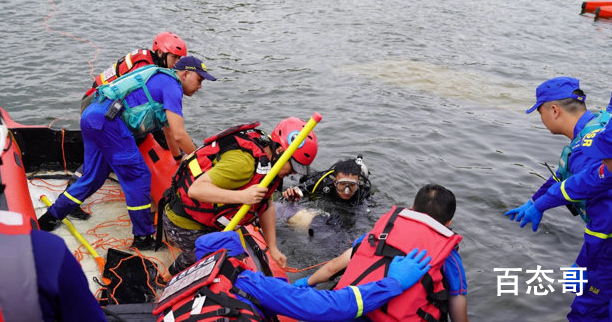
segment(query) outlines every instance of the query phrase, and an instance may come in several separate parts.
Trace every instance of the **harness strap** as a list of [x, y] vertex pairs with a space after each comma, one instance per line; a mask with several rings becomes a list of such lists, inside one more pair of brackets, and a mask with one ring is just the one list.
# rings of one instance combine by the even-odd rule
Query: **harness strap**
[[[449, 295], [448, 290], [448, 284], [445, 280], [443, 269], [441, 267], [441, 271], [443, 276], [443, 281], [444, 289], [438, 292], [434, 292], [434, 285], [433, 280], [430, 274], [426, 273], [421, 280], [421, 283], [425, 290], [426, 290], [428, 302], [435, 306], [440, 312], [440, 321], [446, 321], [448, 313], [448, 299]], [[431, 315], [420, 308], [417, 311], [417, 315], [421, 316], [419, 312], [425, 313], [433, 319]], [[433, 321], [439, 321], [434, 319]]]
[[262, 250], [253, 237], [249, 236], [247, 231], [245, 227], [241, 227], [239, 230], [245, 241], [250, 247], [253, 251], [255, 256], [259, 261], [261, 265], [259, 265], [261, 270], [264, 275], [269, 276], [274, 276], [269, 265], [268, 259], [265, 253], [268, 248]]
[[[189, 318], [185, 321], [199, 321], [206, 318], [219, 316], [220, 317], [232, 317], [237, 318], [242, 317], [246, 318], [248, 316], [257, 321], [264, 321], [257, 315], [240, 312], [241, 309], [256, 312], [251, 306], [237, 299], [233, 298], [222, 292], [218, 293], [214, 293], [207, 287], [202, 287], [197, 294], [205, 297], [204, 305], [217, 305], [222, 306], [218, 309], [210, 312], [199, 314], [191, 314]], [[184, 305], [174, 310], [173, 311], [175, 316], [181, 316], [187, 314], [193, 310], [190, 301]], [[244, 321], [249, 321], [248, 319], [244, 319]], [[224, 321], [224, 318], [219, 320]]]
[[400, 207], [396, 207], [396, 208], [390, 217], [385, 226], [382, 233], [378, 236], [378, 244], [375, 253], [375, 255], [382, 256], [386, 256], [384, 253], [384, 249], [386, 245], [386, 238], [393, 228], [396, 220], [399, 214], [399, 213], [404, 209]]
[[442, 310], [442, 307], [435, 302], [448, 300], [448, 291], [445, 289], [441, 291], [437, 292], [433, 292], [434, 289], [433, 280], [430, 274], [426, 273], [421, 280], [421, 283], [424, 287], [427, 292], [427, 296], [428, 300]]
[[367, 276], [380, 267], [384, 265], [389, 265], [393, 258], [383, 257], [377, 261], [369, 267], [360, 275], [352, 282], [351, 281], [350, 285], [356, 285]]
[[417, 315], [427, 322], [439, 322], [439, 320], [435, 319], [432, 315], [420, 308], [417, 311]]

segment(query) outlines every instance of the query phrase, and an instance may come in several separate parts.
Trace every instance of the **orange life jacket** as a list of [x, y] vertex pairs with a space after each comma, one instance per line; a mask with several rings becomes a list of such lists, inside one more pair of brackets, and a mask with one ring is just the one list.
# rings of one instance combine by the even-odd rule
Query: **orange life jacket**
[[[189, 188], [198, 177], [213, 167], [213, 161], [225, 152], [237, 149], [250, 153], [257, 162], [253, 170], [254, 174], [250, 182], [240, 188], [242, 190], [260, 183], [271, 168], [271, 163], [265, 152], [260, 140], [265, 134], [255, 128], [260, 124], [259, 122], [235, 126], [204, 140], [204, 145], [198, 149], [188, 158], [181, 163], [172, 181], [169, 205], [176, 214], [196, 221], [208, 227], [215, 228], [222, 231], [239, 209], [242, 204], [221, 204], [203, 203], [189, 197], [188, 192]], [[269, 187], [268, 191], [260, 203], [252, 205], [251, 209], [240, 222], [239, 225], [245, 225], [251, 223], [268, 208], [269, 199], [280, 183], [280, 179], [276, 178]]]
[[442, 266], [452, 250], [458, 245], [462, 238], [428, 215], [403, 208], [394, 208], [380, 218], [355, 251], [343, 276], [337, 284], [336, 290], [349, 285], [359, 285], [379, 280], [387, 275], [389, 266], [394, 256], [405, 255], [415, 248], [427, 250], [427, 255], [431, 257], [431, 268], [421, 281], [399, 295], [380, 308], [366, 315], [373, 321], [393, 322], [400, 321], [425, 321], [430, 322], [445, 321], [448, 313], [447, 303], [448, 292], [443, 283], [443, 277]]
[[153, 315], [158, 315], [157, 322], [168, 321], [199, 321], [203, 322], [224, 321], [266, 321], [254, 307], [237, 299], [236, 294], [248, 299], [255, 305], [260, 305], [257, 300], [234, 286], [237, 276], [243, 271], [251, 268], [238, 258], [230, 257], [224, 248], [209, 255], [182, 272], [174, 276], [164, 290], [153, 311]]
[[94, 85], [84, 94], [87, 96], [93, 94], [98, 86], [110, 83], [119, 77], [133, 70], [146, 65], [155, 64], [156, 57], [154, 58], [155, 53], [148, 49], [136, 49], [123, 57], [94, 78]]

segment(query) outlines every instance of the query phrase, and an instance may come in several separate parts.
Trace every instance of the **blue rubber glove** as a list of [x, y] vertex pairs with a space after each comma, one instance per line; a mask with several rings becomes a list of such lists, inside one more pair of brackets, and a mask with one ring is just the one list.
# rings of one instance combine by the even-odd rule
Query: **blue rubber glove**
[[308, 276], [297, 280], [292, 284], [295, 286], [301, 288], [314, 287], [317, 285], [309, 285], [308, 282], [310, 275]]
[[426, 254], [426, 249], [417, 254], [418, 250], [416, 247], [410, 253], [405, 256], [396, 256], [392, 261], [389, 268], [387, 276], [396, 279], [400, 284], [403, 291], [409, 288], [419, 281], [432, 266], [428, 264], [431, 260], [431, 257], [424, 258]]
[[524, 216], [521, 221], [520, 226], [521, 228], [525, 226], [527, 223], [531, 222], [532, 224], [532, 229], [534, 232], [537, 231], [539, 225], [543, 215], [543, 213], [536, 209], [537, 208], [533, 205], [532, 205], [524, 212]]
[[525, 210], [527, 210], [532, 204], [533, 206], [533, 202], [530, 198], [530, 200], [521, 206], [510, 210], [505, 213], [505, 216], [509, 216], [510, 220], [514, 220], [516, 215], [517, 216], [516, 220], [519, 221], [523, 218]]

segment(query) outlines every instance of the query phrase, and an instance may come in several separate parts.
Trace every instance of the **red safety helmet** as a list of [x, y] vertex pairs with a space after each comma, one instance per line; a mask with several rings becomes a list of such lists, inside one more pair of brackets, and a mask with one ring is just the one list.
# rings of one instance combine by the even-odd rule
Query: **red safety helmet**
[[187, 56], [187, 51], [185, 42], [177, 35], [171, 32], [162, 32], [155, 36], [153, 43], [152, 51], [160, 50], [165, 53], [171, 53], [181, 57]]
[[[296, 117], [289, 117], [278, 124], [271, 133], [271, 137], [272, 141], [279, 143], [284, 150], [286, 150], [306, 124], [306, 122]], [[299, 168], [307, 168], [313, 161], [317, 153], [318, 145], [316, 135], [314, 131], [311, 131], [293, 154], [291, 161], [293, 169], [297, 172], [303, 174], [301, 170], [307, 170]], [[300, 164], [294, 164], [296, 160]]]

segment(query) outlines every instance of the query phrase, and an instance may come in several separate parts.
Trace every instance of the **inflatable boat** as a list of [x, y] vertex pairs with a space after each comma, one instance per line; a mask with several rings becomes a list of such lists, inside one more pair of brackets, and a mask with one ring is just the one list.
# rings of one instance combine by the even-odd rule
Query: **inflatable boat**
[[[162, 293], [164, 281], [157, 277], [162, 275], [178, 253], [171, 246], [165, 247], [156, 252], [151, 251], [137, 252], [128, 249], [129, 243], [122, 243], [117, 251], [112, 247], [114, 243], [103, 240], [92, 241], [102, 235], [96, 233], [100, 226], [100, 220], [110, 220], [121, 217], [127, 218], [124, 201], [115, 194], [115, 198], [105, 199], [94, 207], [88, 208], [92, 213], [90, 220], [74, 220], [74, 225], [105, 260], [104, 272], [101, 272], [93, 257], [81, 250], [81, 242], [77, 242], [63, 226], [52, 232], [61, 236], [80, 262], [90, 283], [90, 288], [100, 301], [110, 321], [155, 321], [152, 311], [155, 299]], [[65, 187], [69, 179], [83, 162], [83, 144], [80, 131], [53, 128], [49, 126], [32, 126], [20, 124], [12, 120], [7, 112], [0, 106], [0, 116], [9, 129], [6, 135], [7, 143], [0, 167], [1, 182], [8, 187], [0, 197], [0, 209], [27, 214], [34, 223], [45, 210], [45, 205], [38, 201], [42, 194], [58, 195]], [[169, 150], [163, 148], [153, 135], [149, 134], [139, 142], [139, 148], [152, 174], [152, 186], [151, 191], [152, 201], [157, 204], [171, 183], [171, 179], [178, 167]], [[271, 256], [260, 230], [251, 225], [240, 228], [242, 234], [253, 237], [246, 244], [248, 253], [259, 271], [269, 276], [287, 278], [286, 272], [278, 266]], [[125, 263], [128, 276], [140, 269], [144, 270], [145, 283], [154, 284], [150, 291], [133, 293], [129, 291], [112, 289], [112, 280], [120, 269], [119, 265], [131, 257], [137, 257], [136, 268]], [[131, 236], [131, 225], [127, 219], [128, 223], [112, 227], [105, 238], [113, 241]], [[40, 184], [34, 184], [35, 178], [43, 178], [48, 187], [55, 187], [50, 191], [40, 191]], [[101, 190], [106, 189], [116, 191], [120, 189], [116, 182], [109, 180]], [[132, 279], [123, 276], [116, 276], [124, 285]], [[285, 317], [279, 317], [280, 321], [296, 321]], [[151, 260], [154, 256], [156, 261]]]
[[612, 1], [592, 1], [588, 2], [582, 2], [581, 10], [581, 14], [587, 13], [594, 13], [595, 17], [593, 18], [596, 20], [602, 18], [612, 18]]

